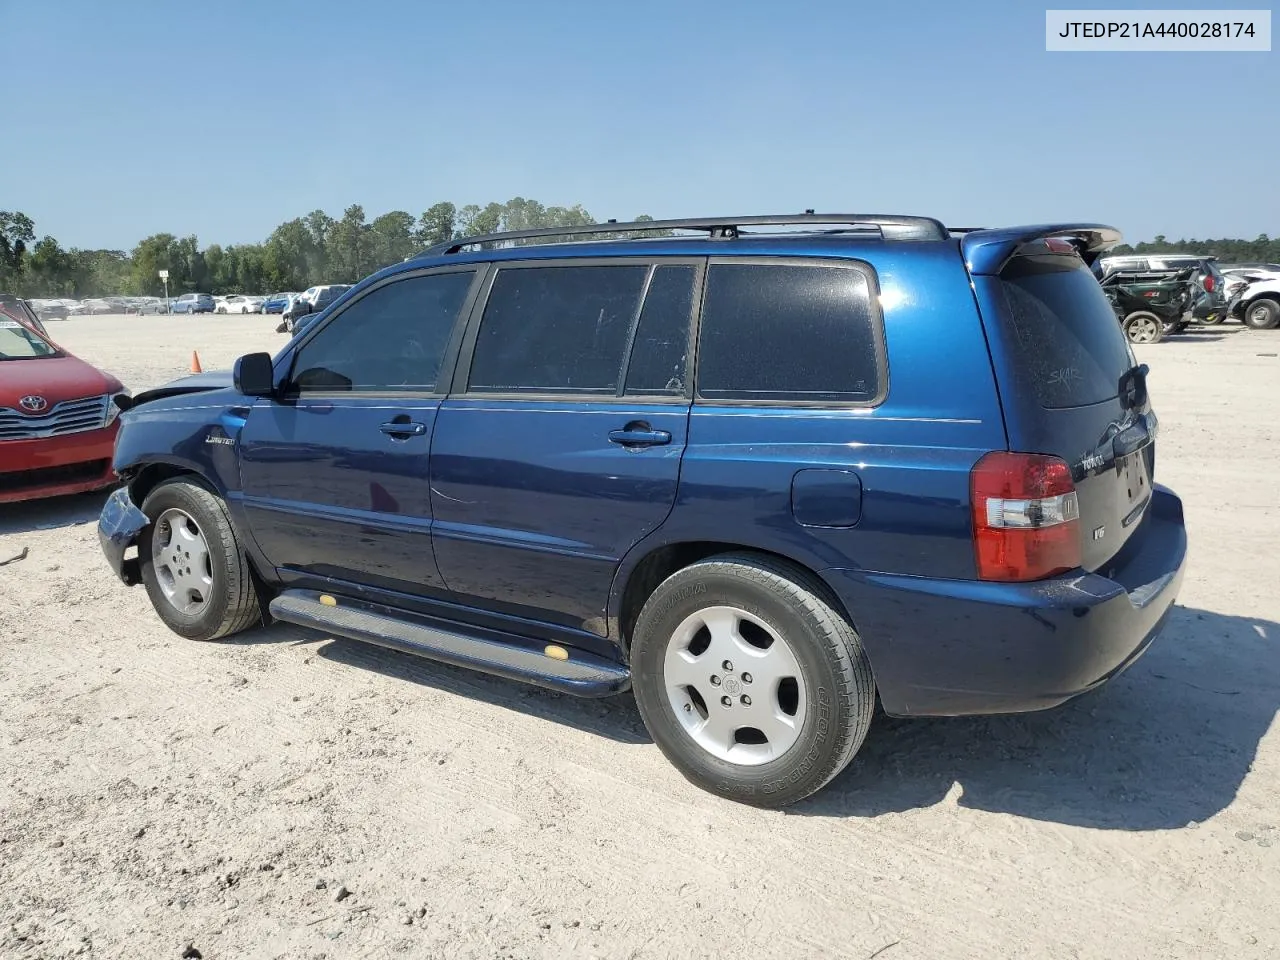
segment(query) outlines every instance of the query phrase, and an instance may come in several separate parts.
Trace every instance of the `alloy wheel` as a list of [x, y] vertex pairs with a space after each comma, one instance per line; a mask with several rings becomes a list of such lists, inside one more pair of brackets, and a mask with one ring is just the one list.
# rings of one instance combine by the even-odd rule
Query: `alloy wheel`
[[187, 616], [198, 616], [210, 601], [214, 582], [210, 551], [204, 535], [194, 519], [186, 512], [176, 507], [164, 511], [156, 521], [152, 544], [152, 558], [158, 584], [167, 601], [177, 610]]
[[790, 646], [776, 630], [754, 615], [733, 606], [713, 606], [696, 612], [681, 622], [668, 643], [664, 664], [664, 687], [672, 711], [690, 738], [709, 754], [731, 763], [753, 767], [779, 758], [798, 741], [807, 711], [807, 692], [800, 666]]

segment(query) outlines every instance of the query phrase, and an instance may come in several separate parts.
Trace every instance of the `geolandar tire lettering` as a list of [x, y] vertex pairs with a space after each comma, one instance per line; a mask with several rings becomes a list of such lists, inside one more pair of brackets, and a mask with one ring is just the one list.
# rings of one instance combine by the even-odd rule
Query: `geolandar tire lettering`
[[[827, 598], [827, 590], [810, 574], [785, 562], [751, 554], [725, 554], [689, 566], [668, 577], [649, 597], [632, 632], [631, 661], [634, 693], [645, 724], [664, 755], [694, 784], [723, 797], [763, 807], [787, 807], [819, 790], [844, 769], [865, 738], [876, 704], [871, 670], [858, 634]], [[795, 692], [769, 699], [789, 684]]]
[[[188, 479], [173, 479], [156, 486], [145, 498], [140, 508], [150, 521], [139, 538], [138, 549], [141, 577], [156, 612], [171, 630], [191, 640], [212, 640], [240, 632], [262, 619], [254, 580], [223, 501], [201, 485]], [[206, 577], [191, 577], [191, 567], [181, 568], [182, 550], [175, 547], [174, 562], [167, 562], [168, 551], [156, 539], [172, 540], [173, 525], [182, 524], [184, 533], [193, 541], [202, 544], [197, 553], [207, 553]], [[200, 591], [197, 602], [175, 603], [174, 594], [191, 583]]]

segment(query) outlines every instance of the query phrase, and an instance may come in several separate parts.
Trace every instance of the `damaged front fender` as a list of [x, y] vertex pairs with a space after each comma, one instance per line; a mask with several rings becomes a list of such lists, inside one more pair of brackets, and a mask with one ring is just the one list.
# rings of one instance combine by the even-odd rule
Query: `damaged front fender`
[[150, 522], [146, 516], [132, 501], [127, 488], [123, 487], [116, 490], [108, 499], [104, 506], [98, 522], [98, 533], [101, 546], [108, 562], [118, 577], [127, 585], [137, 585], [141, 578], [138, 558], [125, 559], [124, 554], [129, 547], [135, 545], [139, 535]]

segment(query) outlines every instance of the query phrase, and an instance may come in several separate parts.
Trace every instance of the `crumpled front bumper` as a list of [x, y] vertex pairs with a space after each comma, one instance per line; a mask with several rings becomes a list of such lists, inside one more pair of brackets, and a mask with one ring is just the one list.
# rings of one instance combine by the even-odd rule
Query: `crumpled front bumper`
[[136, 544], [137, 537], [150, 522], [146, 516], [132, 501], [127, 488], [121, 488], [113, 492], [104, 505], [98, 524], [99, 540], [108, 562], [118, 577], [127, 585], [137, 585], [141, 578], [138, 558], [125, 559], [124, 555], [128, 548]]

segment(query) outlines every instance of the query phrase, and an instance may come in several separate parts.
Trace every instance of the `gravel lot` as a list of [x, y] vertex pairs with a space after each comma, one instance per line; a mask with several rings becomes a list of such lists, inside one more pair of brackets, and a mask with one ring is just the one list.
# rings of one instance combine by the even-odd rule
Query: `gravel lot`
[[[689, 786], [650, 743], [631, 699], [579, 701], [281, 625], [207, 645], [183, 641], [162, 628], [142, 591], [115, 582], [100, 555], [94, 525], [102, 495], [0, 508], [0, 561], [30, 547], [27, 559], [0, 567], [0, 957], [179, 958], [191, 944], [206, 958], [437, 957], [836, 957], [932, 960], [971, 958], [1275, 958], [1280, 950], [1280, 566], [1279, 333], [1205, 328], [1141, 350], [1163, 427], [1156, 475], [1184, 495], [1194, 554], [1179, 606], [1162, 640], [1130, 671], [1102, 691], [1046, 715], [974, 720], [878, 721], [858, 759], [823, 794], [782, 814], [724, 803]], [[275, 318], [85, 318], [50, 324], [54, 337], [138, 390], [187, 372], [193, 348], [209, 370], [253, 349], [278, 349]]]

